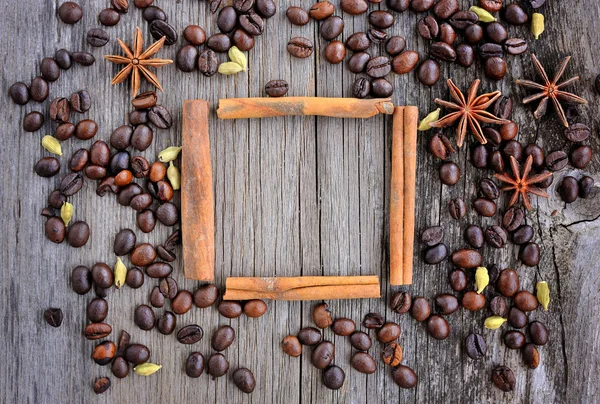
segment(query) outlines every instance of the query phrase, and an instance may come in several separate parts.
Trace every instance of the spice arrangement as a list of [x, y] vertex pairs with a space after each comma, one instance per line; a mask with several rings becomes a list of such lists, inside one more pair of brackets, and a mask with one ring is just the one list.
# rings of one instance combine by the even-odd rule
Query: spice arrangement
[[[155, 71], [168, 72], [173, 60], [157, 58], [164, 47], [178, 43], [179, 34], [153, 0], [134, 0], [155, 41], [145, 47], [142, 31], [137, 27], [130, 45], [117, 38], [123, 55], [105, 55], [104, 60], [121, 66], [111, 84], [130, 82], [132, 109], [123, 125], [113, 130], [107, 140], [95, 140], [104, 129], [91, 119], [80, 119], [94, 104], [88, 89], [53, 98], [46, 113], [31, 111], [21, 123], [24, 131], [39, 132], [48, 116], [53, 123], [53, 133], [42, 137], [40, 144], [51, 156], [43, 157], [34, 165], [35, 174], [49, 179], [61, 173], [62, 143], [72, 138], [95, 142], [74, 152], [68, 161], [68, 170], [42, 210], [48, 240], [82, 248], [94, 235], [70, 198], [94, 180], [98, 197], [114, 194], [119, 204], [134, 209], [139, 232], [152, 233], [157, 223], [175, 228], [161, 245], [139, 242], [134, 229], [123, 228], [114, 238], [114, 262], [84, 262], [71, 271], [71, 288], [79, 295], [95, 294], [86, 307], [83, 336], [94, 343], [90, 358], [113, 375], [96, 378], [91, 385], [96, 394], [106, 393], [118, 378], [155, 375], [163, 366], [152, 361], [151, 348], [132, 341], [127, 331], [121, 330], [116, 342], [112, 326], [105, 321], [109, 310], [106, 296], [113, 289], [138, 289], [147, 281], [155, 284], [145, 304], [138, 304], [132, 314], [134, 324], [140, 331], [172, 335], [166, 342], [194, 346], [214, 324], [182, 323], [181, 316], [191, 310], [214, 310], [223, 318], [259, 318], [269, 310], [265, 300], [316, 300], [312, 314], [314, 325], [282, 338], [281, 349], [290, 357], [300, 357], [309, 348], [312, 365], [320, 371], [324, 387], [334, 390], [347, 387], [346, 372], [351, 369], [367, 375], [377, 372], [379, 360], [370, 353], [373, 335], [381, 345], [381, 360], [397, 386], [410, 390], [419, 384], [418, 366], [404, 359], [400, 322], [380, 313], [367, 313], [358, 326], [352, 318], [334, 318], [326, 301], [337, 299], [380, 299], [383, 286], [378, 276], [227, 277], [222, 294], [215, 282], [215, 213], [209, 123], [211, 119], [256, 119], [301, 116], [354, 119], [389, 119], [391, 123], [391, 148], [389, 232], [389, 285], [408, 285], [423, 274], [413, 273], [414, 258], [432, 267], [449, 262], [448, 290], [435, 296], [415, 296], [408, 286], [393, 290], [389, 308], [399, 320], [407, 312], [433, 340], [446, 340], [453, 332], [449, 316], [486, 311], [485, 321], [465, 336], [462, 349], [469, 359], [485, 361], [489, 345], [497, 343], [520, 352], [526, 368], [538, 368], [551, 332], [536, 314], [549, 309], [552, 284], [540, 279], [533, 291], [522, 288], [517, 264], [533, 268], [540, 263], [542, 250], [535, 240], [536, 231], [528, 216], [539, 198], [555, 198], [545, 190], [556, 180], [560, 199], [567, 203], [596, 196], [594, 178], [583, 172], [592, 160], [591, 129], [577, 117], [575, 106], [589, 103], [568, 89], [580, 76], [564, 79], [571, 56], [547, 72], [535, 54], [530, 57], [540, 82], [524, 79], [513, 81], [523, 90], [522, 109], [538, 101], [532, 115], [538, 120], [553, 110], [564, 128], [565, 150], [545, 150], [535, 142], [523, 146], [517, 139], [519, 124], [509, 119], [516, 100], [498, 91], [488, 91], [478, 78], [463, 90], [448, 76], [448, 99], [432, 100], [440, 108], [428, 114], [419, 123], [417, 107], [394, 105], [391, 72], [400, 75], [412, 72], [423, 86], [435, 86], [442, 75], [441, 62], [470, 68], [478, 55], [486, 78], [503, 81], [508, 70], [504, 55], [521, 55], [529, 50], [526, 38], [509, 38], [505, 24], [528, 27], [537, 41], [544, 32], [543, 0], [506, 4], [499, 0], [482, 0], [464, 11], [456, 0], [386, 0], [387, 9], [368, 9], [379, 1], [342, 0], [338, 6], [328, 1], [317, 2], [307, 10], [295, 5], [279, 12], [295, 27], [317, 22], [319, 35], [327, 42], [322, 51], [326, 63], [342, 63], [357, 76], [352, 87], [353, 98], [288, 97], [289, 83], [277, 77], [264, 85], [265, 97], [220, 99], [214, 112], [206, 100], [187, 100], [182, 107], [182, 142], [160, 151], [153, 162], [138, 154], [151, 147], [156, 131], [168, 131], [179, 114], [172, 114], [154, 91], [140, 92], [142, 79], [164, 92]], [[177, 70], [187, 73], [197, 71], [207, 77], [248, 72], [248, 58], [267, 21], [278, 13], [273, 0], [235, 0], [232, 4], [211, 0], [209, 6], [220, 32], [207, 37], [203, 27], [189, 24], [181, 34], [185, 42], [173, 58]], [[461, 178], [461, 168], [452, 158], [464, 147], [469, 149], [470, 163], [484, 174], [471, 201], [453, 197], [446, 202], [451, 222], [420, 229], [415, 221], [415, 200], [419, 197], [418, 136], [426, 137], [427, 149], [435, 158], [441, 186], [454, 187]], [[227, 350], [236, 340], [236, 328], [222, 324], [211, 333], [211, 353], [190, 352], [181, 369], [190, 378], [227, 376], [242, 393], [251, 393], [262, 384], [254, 378], [255, 362], [231, 370]], [[40, 62], [40, 74], [28, 85], [17, 81], [8, 91], [17, 105], [48, 100], [51, 84], [74, 63], [91, 67], [96, 60], [90, 53], [60, 50]], [[428, 58], [423, 61], [402, 36], [391, 35], [397, 18], [405, 12], [420, 15], [414, 29], [428, 43]], [[492, 368], [489, 380], [503, 392], [513, 391], [518, 379], [512, 369], [499, 363]], [[97, 17], [102, 26], [116, 26], [129, 10], [129, 0], [114, 0]], [[281, 44], [293, 58], [306, 59], [314, 55], [313, 39], [296, 36]], [[64, 24], [77, 25], [83, 16], [83, 9], [75, 2], [64, 2], [58, 9], [58, 17]], [[511, 244], [518, 246], [518, 254], [509, 262], [493, 262], [480, 251], [484, 245], [500, 250]], [[353, 352], [349, 362], [335, 356], [335, 343], [325, 339], [329, 328], [336, 336], [347, 337]], [[185, 278], [203, 281], [194, 291], [180, 288], [172, 263], [182, 257]], [[346, 22], [366, 14], [370, 28], [339, 40]], [[100, 48], [110, 42], [110, 36], [101, 28], [90, 28], [84, 38], [88, 45]], [[42, 316], [51, 327], [60, 327], [65, 318], [60, 308], [47, 308]], [[487, 228], [464, 222], [469, 208], [488, 221]], [[464, 228], [464, 240], [447, 240], [447, 227]], [[582, 172], [558, 177], [567, 164]], [[483, 329], [497, 330], [497, 342], [483, 336]], [[600, 78], [594, 83], [600, 93]], [[454, 131], [455, 141], [446, 137]], [[413, 243], [417, 232], [420, 245]], [[181, 193], [180, 207], [175, 195]]]

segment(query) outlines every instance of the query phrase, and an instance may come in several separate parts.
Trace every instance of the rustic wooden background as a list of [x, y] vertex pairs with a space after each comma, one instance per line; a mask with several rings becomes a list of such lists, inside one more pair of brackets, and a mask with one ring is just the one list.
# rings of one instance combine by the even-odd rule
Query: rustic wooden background
[[[95, 100], [87, 116], [100, 123], [99, 139], [108, 140], [111, 131], [124, 123], [130, 109], [129, 85], [110, 86], [110, 79], [118, 69], [102, 60], [104, 54], [118, 52], [117, 36], [130, 43], [136, 25], [142, 28], [147, 43], [152, 39], [138, 9], [131, 10], [116, 27], [106, 28], [112, 40], [105, 48], [94, 49], [85, 43], [85, 31], [99, 25], [96, 16], [110, 1], [85, 2], [84, 20], [72, 27], [62, 23], [54, 16], [61, 1], [27, 0], [0, 4], [0, 53], [3, 57], [0, 160], [2, 164], [0, 236], [2, 272], [0, 299], [2, 307], [0, 389], [1, 402], [282, 402], [598, 402], [600, 391], [595, 376], [600, 366], [599, 286], [600, 282], [600, 204], [597, 198], [564, 205], [554, 189], [561, 177], [574, 171], [569, 168], [558, 174], [550, 190], [550, 200], [536, 200], [528, 218], [542, 247], [542, 262], [534, 269], [518, 264], [516, 246], [495, 250], [483, 247], [484, 263], [516, 268], [528, 291], [542, 278], [551, 284], [551, 310], [530, 315], [547, 323], [552, 341], [540, 350], [543, 364], [535, 371], [524, 368], [519, 352], [506, 349], [500, 341], [501, 332], [482, 329], [485, 314], [460, 311], [449, 317], [452, 335], [444, 342], [431, 339], [421, 325], [386, 308], [393, 289], [388, 286], [387, 226], [390, 172], [390, 117], [379, 117], [366, 121], [291, 117], [287, 119], [218, 121], [213, 112], [210, 125], [214, 174], [217, 284], [223, 287], [226, 276], [253, 275], [381, 275], [382, 299], [329, 302], [334, 316], [347, 316], [359, 323], [366, 312], [377, 310], [403, 327], [404, 363], [419, 373], [419, 387], [409, 391], [398, 388], [381, 362], [376, 373], [366, 377], [349, 366], [352, 351], [347, 339], [324, 333], [336, 343], [336, 363], [346, 371], [346, 382], [340, 391], [328, 391], [321, 383], [321, 372], [311, 366], [308, 349], [299, 359], [283, 355], [278, 343], [285, 336], [311, 324], [311, 302], [270, 302], [268, 314], [259, 319], [224, 319], [213, 309], [194, 309], [178, 319], [178, 325], [199, 323], [207, 336], [196, 346], [182, 346], [171, 336], [139, 330], [132, 322], [133, 307], [146, 301], [155, 282], [147, 278], [142, 289], [110, 291], [108, 322], [113, 325], [115, 339], [121, 328], [152, 349], [151, 360], [164, 366], [158, 374], [147, 378], [134, 375], [119, 381], [89, 358], [94, 343], [82, 338], [86, 305], [94, 293], [81, 297], [70, 291], [71, 268], [103, 261], [113, 266], [112, 241], [119, 228], [135, 227], [135, 211], [119, 206], [113, 196], [98, 197], [90, 180], [72, 200], [76, 219], [88, 220], [93, 234], [82, 250], [50, 243], [43, 234], [43, 219], [39, 213], [61, 176], [48, 180], [34, 175], [32, 165], [46, 153], [40, 145], [41, 137], [52, 129], [48, 121], [37, 134], [22, 131], [21, 118], [33, 109], [45, 112], [52, 98], [86, 88]], [[155, 142], [143, 155], [152, 160], [163, 147], [180, 143], [182, 100], [206, 97], [214, 107], [220, 97], [260, 96], [267, 80], [284, 79], [290, 83], [290, 96], [349, 96], [354, 76], [342, 65], [330, 65], [321, 58], [325, 41], [319, 39], [316, 22], [297, 28], [287, 22], [284, 11], [293, 1], [278, 1], [279, 10], [249, 55], [249, 73], [208, 79], [197, 73], [183, 74], [170, 65], [157, 73], [166, 91], [159, 100], [173, 111], [175, 124], [170, 131], [155, 131]], [[586, 0], [550, 1], [540, 10], [546, 15], [547, 29], [539, 41], [534, 42], [526, 27], [509, 27], [511, 36], [523, 36], [550, 71], [566, 55], [574, 55], [566, 76], [581, 74], [582, 81], [572, 88], [591, 102], [589, 107], [580, 108], [581, 120], [593, 127], [592, 145], [599, 154], [597, 100], [592, 84], [597, 73], [600, 7]], [[466, 146], [454, 158], [464, 171], [456, 187], [442, 186], [437, 177], [438, 161], [425, 152], [428, 133], [419, 137], [416, 232], [440, 223], [446, 227], [445, 242], [453, 249], [464, 245], [462, 234], [468, 223], [488, 225], [500, 220], [478, 218], [471, 209], [461, 222], [451, 221], [445, 205], [452, 196], [472, 200], [479, 179], [492, 173], [472, 169]], [[236, 342], [225, 353], [233, 369], [243, 365], [253, 370], [258, 383], [253, 395], [240, 394], [228, 377], [189, 379], [182, 370], [185, 359], [193, 349], [210, 356], [210, 335], [221, 324], [230, 324], [237, 330]], [[91, 51], [98, 60], [92, 68], [75, 66], [52, 85], [48, 101], [19, 108], [8, 99], [7, 89], [15, 80], [28, 82], [38, 74], [38, 62], [61, 48]], [[525, 144], [535, 140], [548, 151], [567, 147], [555, 117], [534, 121], [531, 109], [517, 104], [513, 116], [522, 129], [518, 139]], [[418, 84], [415, 75], [391, 76], [396, 86], [394, 103], [418, 105], [423, 115], [434, 108], [434, 97], [448, 98], [443, 80], [430, 89]], [[217, 28], [204, 0], [157, 1], [180, 33], [187, 24], [200, 24], [210, 34]], [[452, 265], [424, 266], [419, 257], [421, 247], [416, 243], [414, 285], [403, 289], [431, 298], [450, 289], [446, 277]], [[508, 58], [509, 73], [503, 82], [493, 83], [483, 80], [482, 90], [500, 90], [517, 100], [522, 94], [512, 79], [534, 76], [528, 54]], [[418, 14], [404, 12], [388, 32], [407, 37], [407, 47], [425, 57], [428, 45], [414, 33]], [[472, 331], [485, 334], [490, 348], [485, 361], [473, 362], [464, 355], [460, 342]], [[284, 49], [288, 38], [299, 35], [315, 38], [316, 52], [307, 60], [292, 59]], [[515, 391], [504, 395], [490, 383], [491, 369], [501, 363], [513, 368], [517, 379]], [[443, 63], [442, 77], [452, 77], [463, 90], [474, 78], [483, 76], [480, 65], [467, 69]], [[62, 307], [65, 317], [62, 327], [54, 330], [42, 320], [42, 311], [49, 306]], [[367, 28], [366, 15], [354, 17], [344, 14], [344, 37]], [[63, 174], [72, 152], [93, 142], [73, 139], [63, 143]], [[91, 392], [94, 378], [109, 375], [114, 385], [101, 397]], [[161, 242], [171, 231], [159, 224], [150, 236], [136, 230], [139, 241]], [[193, 291], [198, 283], [184, 280], [179, 259], [175, 276], [181, 286]], [[584, 171], [599, 181], [600, 158], [596, 158]], [[174, 58], [178, 45], [165, 48], [158, 56]], [[381, 350], [376, 342], [370, 352], [377, 359]]]

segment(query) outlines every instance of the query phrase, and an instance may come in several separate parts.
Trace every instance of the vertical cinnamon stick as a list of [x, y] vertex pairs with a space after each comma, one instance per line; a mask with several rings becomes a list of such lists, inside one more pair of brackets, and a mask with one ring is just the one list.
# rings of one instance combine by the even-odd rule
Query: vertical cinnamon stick
[[399, 285], [403, 284], [403, 245], [404, 219], [404, 112], [404, 107], [395, 107], [393, 116], [392, 133], [391, 181], [390, 198], [389, 252], [390, 254], [390, 267], [389, 280], [391, 285]]
[[214, 240], [214, 206], [212, 184], [212, 170], [208, 124], [209, 116], [209, 103], [204, 100], [185, 100], [183, 111], [182, 160], [182, 181], [181, 204], [182, 230], [184, 267], [185, 278], [206, 281], [214, 281], [214, 263], [215, 259]]
[[412, 284], [413, 260], [414, 237], [415, 217], [415, 199], [416, 177], [416, 160], [417, 150], [416, 145], [417, 137], [418, 115], [418, 108], [413, 106], [404, 107], [404, 211], [404, 225], [403, 234], [404, 238], [403, 243], [404, 248], [403, 255], [403, 275], [402, 284]]

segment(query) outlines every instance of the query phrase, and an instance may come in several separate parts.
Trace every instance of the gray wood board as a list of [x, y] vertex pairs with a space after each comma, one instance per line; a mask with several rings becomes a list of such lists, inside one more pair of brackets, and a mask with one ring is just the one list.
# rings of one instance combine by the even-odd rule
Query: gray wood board
[[[86, 2], [83, 21], [74, 26], [63, 25], [55, 16], [60, 1], [25, 0], [0, 4], [1, 31], [0, 52], [5, 58], [2, 77], [2, 160], [0, 238], [3, 278], [0, 289], [2, 357], [0, 372], [0, 401], [5, 402], [317, 402], [590, 402], [598, 400], [599, 337], [598, 309], [600, 208], [597, 198], [564, 205], [555, 191], [562, 175], [583, 175], [570, 167], [556, 175], [549, 200], [536, 199], [528, 216], [542, 249], [542, 260], [536, 268], [520, 266], [515, 245], [499, 250], [483, 247], [484, 263], [517, 269], [524, 288], [532, 291], [537, 280], [548, 280], [552, 291], [551, 311], [530, 314], [548, 325], [552, 341], [541, 349], [542, 365], [534, 371], [525, 369], [519, 352], [508, 350], [501, 342], [502, 331], [483, 330], [484, 312], [459, 312], [449, 317], [452, 335], [442, 342], [429, 338], [422, 324], [392, 312], [386, 305], [392, 293], [400, 289], [431, 298], [450, 289], [446, 279], [452, 265], [425, 266], [419, 257], [423, 247], [415, 245], [414, 286], [392, 289], [387, 282], [391, 118], [381, 116], [368, 120], [340, 120], [310, 117], [256, 120], [219, 121], [213, 111], [210, 124], [216, 213], [216, 280], [222, 288], [227, 276], [359, 275], [380, 274], [382, 299], [329, 302], [335, 317], [348, 316], [359, 324], [366, 312], [377, 311], [403, 326], [404, 363], [415, 369], [420, 379], [417, 389], [405, 391], [394, 385], [389, 371], [380, 361], [376, 374], [365, 376], [350, 368], [351, 349], [347, 340], [326, 329], [324, 337], [336, 342], [336, 363], [346, 371], [346, 382], [339, 391], [329, 391], [321, 383], [321, 372], [310, 365], [310, 348], [299, 359], [285, 356], [278, 345], [283, 337], [311, 324], [311, 302], [269, 302], [268, 314], [259, 319], [224, 319], [213, 309], [194, 309], [177, 319], [179, 325], [199, 323], [207, 336], [195, 346], [180, 345], [174, 337], [138, 330], [132, 322], [133, 307], [146, 302], [154, 281], [148, 278], [142, 288], [111, 291], [108, 298], [114, 340], [122, 328], [130, 332], [134, 341], [150, 346], [153, 361], [164, 365], [161, 371], [148, 379], [135, 375], [119, 381], [89, 359], [94, 343], [80, 336], [85, 323], [85, 307], [93, 293], [80, 297], [70, 290], [70, 272], [75, 265], [92, 265], [99, 260], [114, 265], [113, 237], [122, 227], [134, 228], [140, 241], [162, 242], [171, 230], [159, 224], [150, 235], [137, 230], [134, 211], [119, 205], [113, 196], [97, 197], [91, 180], [73, 199], [75, 218], [87, 220], [93, 232], [89, 244], [80, 249], [50, 243], [43, 234], [43, 219], [39, 213], [48, 194], [57, 186], [60, 176], [47, 180], [34, 175], [32, 165], [46, 153], [40, 145], [41, 136], [52, 131], [48, 121], [38, 133], [23, 132], [20, 120], [31, 110], [46, 111], [51, 99], [84, 88], [92, 94], [95, 103], [85, 116], [96, 120], [101, 128], [95, 139], [108, 140], [112, 130], [125, 123], [130, 109], [129, 85], [110, 86], [110, 79], [118, 69], [102, 60], [104, 54], [119, 52], [115, 37], [130, 42], [136, 25], [142, 29], [147, 43], [152, 39], [139, 10], [132, 9], [116, 27], [106, 28], [112, 40], [105, 48], [93, 49], [84, 42], [86, 29], [98, 26], [96, 16], [109, 2]], [[182, 103], [186, 99], [206, 98], [215, 106], [219, 98], [261, 96], [264, 83], [272, 79], [287, 79], [292, 96], [350, 96], [354, 76], [342, 65], [330, 65], [321, 57], [326, 42], [319, 38], [316, 22], [295, 28], [286, 21], [284, 10], [293, 3], [284, 1], [249, 55], [249, 73], [206, 78], [198, 73], [183, 74], [173, 66], [161, 68], [157, 74], [166, 91], [159, 101], [172, 110], [176, 123], [170, 131], [156, 130], [154, 144], [142, 154], [152, 160], [163, 147], [180, 143]], [[565, 55], [574, 55], [565, 76], [582, 75], [573, 90], [590, 101], [590, 107], [579, 108], [581, 119], [594, 129], [589, 144], [599, 150], [597, 99], [592, 83], [597, 73], [600, 7], [583, 0], [567, 2], [549, 0], [542, 10], [548, 25], [541, 39], [534, 42], [526, 27], [509, 27], [510, 36], [523, 36], [550, 72]], [[453, 157], [462, 169], [461, 181], [454, 187], [441, 186], [436, 171], [440, 163], [425, 151], [429, 133], [419, 133], [416, 232], [440, 223], [446, 227], [445, 241], [452, 250], [465, 245], [461, 235], [469, 222], [486, 226], [498, 222], [499, 218], [481, 219], [471, 209], [461, 222], [452, 221], [445, 207], [450, 197], [462, 197], [470, 205], [480, 179], [492, 173], [472, 169], [467, 146]], [[221, 324], [230, 324], [237, 330], [236, 342], [225, 353], [233, 369], [243, 365], [253, 370], [258, 386], [252, 395], [241, 394], [228, 377], [189, 379], [182, 370], [185, 359], [192, 350], [210, 356], [210, 335]], [[51, 96], [44, 104], [13, 105], [6, 91], [15, 80], [28, 82], [38, 74], [38, 62], [61, 48], [91, 51], [98, 59], [93, 67], [74, 66], [51, 85]], [[535, 141], [547, 150], [568, 149], [555, 116], [534, 121], [531, 108], [515, 103], [513, 118], [521, 127], [519, 139], [524, 144]], [[449, 97], [443, 80], [430, 89], [418, 84], [414, 73], [403, 76], [391, 75], [396, 88], [392, 101], [400, 105], [418, 105], [422, 115], [435, 108], [432, 99]], [[187, 24], [199, 24], [212, 34], [217, 27], [205, 1], [157, 1], [180, 33]], [[483, 79], [482, 91], [501, 90], [517, 101], [524, 93], [513, 84], [516, 77], [533, 78], [534, 72], [528, 54], [508, 58], [508, 79], [496, 83]], [[407, 37], [407, 47], [426, 57], [428, 44], [414, 33], [419, 14], [408, 12], [399, 15], [389, 32]], [[490, 349], [484, 361], [474, 362], [464, 356], [462, 339], [473, 330], [485, 335]], [[501, 363], [514, 369], [517, 381], [514, 393], [503, 394], [489, 382], [492, 368]], [[297, 35], [315, 38], [315, 54], [307, 60], [292, 59], [286, 52], [286, 40]], [[468, 70], [443, 62], [442, 78], [452, 77], [462, 90], [483, 73], [479, 63]], [[41, 319], [44, 308], [61, 307], [66, 315], [62, 328], [52, 329]], [[366, 16], [343, 15], [346, 24], [342, 39], [367, 27]], [[89, 147], [93, 141], [63, 141], [62, 174], [67, 173], [68, 157], [79, 147]], [[114, 386], [103, 396], [95, 396], [91, 386], [95, 377], [110, 375]], [[194, 291], [198, 283], [183, 279], [182, 262], [176, 261], [175, 276], [181, 287]], [[583, 172], [600, 181], [598, 157]], [[178, 45], [164, 48], [158, 56], [174, 58]], [[376, 342], [369, 353], [378, 358], [382, 349]]]

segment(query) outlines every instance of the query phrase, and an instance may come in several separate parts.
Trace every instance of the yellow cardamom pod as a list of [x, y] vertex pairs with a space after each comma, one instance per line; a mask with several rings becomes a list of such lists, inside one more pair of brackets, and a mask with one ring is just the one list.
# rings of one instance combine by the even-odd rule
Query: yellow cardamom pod
[[439, 108], [434, 111], [430, 112], [427, 116], [420, 121], [418, 127], [418, 131], [426, 131], [432, 128], [430, 125], [433, 122], [437, 121], [439, 118], [441, 108]]
[[478, 267], [475, 274], [475, 278], [477, 289], [477, 294], [481, 294], [485, 288], [489, 283], [489, 276], [487, 268], [483, 267]]
[[233, 62], [226, 62], [219, 65], [218, 70], [219, 73], [225, 75], [229, 75], [236, 74], [243, 70], [242, 66], [237, 63]]
[[176, 159], [179, 153], [182, 149], [182, 147], [171, 146], [161, 151], [158, 156], [159, 160], [164, 163], [172, 161]]
[[487, 329], [494, 330], [500, 328], [507, 320], [507, 319], [497, 316], [492, 316], [485, 319], [484, 325]]
[[550, 290], [547, 282], [543, 281], [541, 281], [536, 284], [536, 295], [539, 302], [541, 304], [545, 311], [547, 312], [550, 301]]
[[153, 374], [162, 368], [162, 365], [155, 364], [148, 362], [140, 364], [134, 367], [134, 372], [140, 375], [145, 376], [149, 376]]
[[57, 155], [62, 156], [62, 153], [61, 146], [58, 140], [52, 136], [48, 135], [47, 135], [43, 137], [42, 142], [42, 146], [49, 152]]
[[181, 185], [181, 178], [179, 169], [170, 162], [167, 171], [167, 176], [171, 185], [174, 191], [175, 190], [179, 190]]
[[480, 7], [475, 6], [471, 6], [469, 10], [477, 15], [479, 19], [479, 21], [486, 23], [495, 22], [496, 18], [490, 13], [486, 10]]
[[64, 202], [61, 208], [60, 213], [62, 220], [67, 227], [72, 217], [74, 212], [74, 208], [72, 204], [68, 202]]
[[240, 51], [238, 47], [234, 46], [233, 46], [228, 50], [228, 55], [232, 62], [234, 62], [241, 66], [243, 71], [247, 71], [247, 59], [244, 53]]
[[531, 31], [534, 36], [535, 39], [537, 40], [542, 33], [544, 32], [545, 28], [545, 19], [543, 14], [539, 13], [533, 13], [532, 15], [531, 26]]
[[125, 281], [127, 273], [127, 269], [122, 260], [118, 257], [116, 263], [114, 267], [114, 280], [115, 286], [118, 290], [125, 282]]

